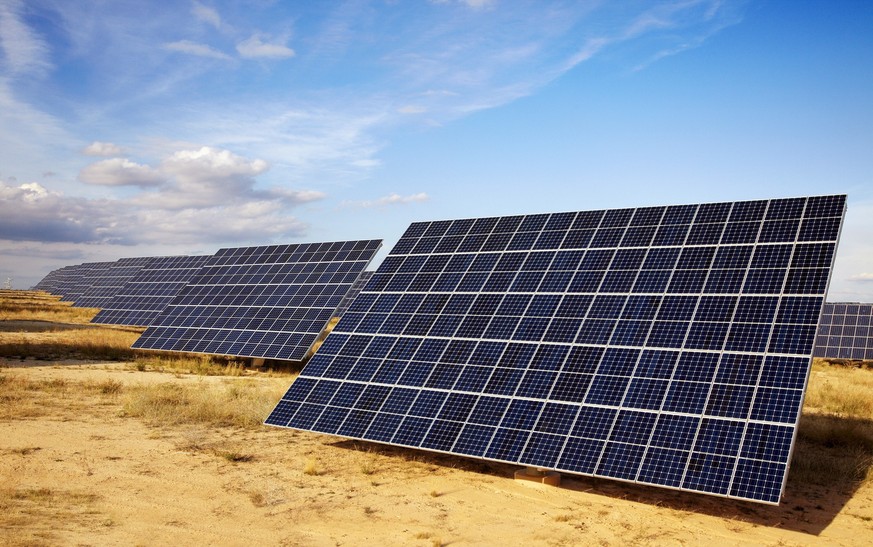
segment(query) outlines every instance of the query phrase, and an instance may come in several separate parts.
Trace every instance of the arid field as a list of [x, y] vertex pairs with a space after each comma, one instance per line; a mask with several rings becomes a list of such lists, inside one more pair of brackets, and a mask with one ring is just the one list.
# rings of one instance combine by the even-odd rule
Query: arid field
[[75, 309], [41, 293], [0, 290], [0, 545], [720, 545], [871, 545], [873, 533], [873, 370], [857, 366], [815, 363], [785, 496], [777, 507], [567, 475], [559, 488], [514, 481], [511, 466], [343, 440], [335, 437], [262, 426], [262, 422], [295, 377], [292, 371], [251, 371], [240, 364], [202, 357], [144, 354], [128, 349], [140, 331], [87, 324], [97, 310]]

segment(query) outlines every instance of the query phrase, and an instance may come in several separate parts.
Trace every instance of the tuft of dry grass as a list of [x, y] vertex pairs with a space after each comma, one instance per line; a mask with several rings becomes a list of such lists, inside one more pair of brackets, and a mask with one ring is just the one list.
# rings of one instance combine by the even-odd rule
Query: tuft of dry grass
[[317, 462], [314, 458], [308, 458], [304, 465], [303, 474], [310, 476], [319, 476], [322, 472]]

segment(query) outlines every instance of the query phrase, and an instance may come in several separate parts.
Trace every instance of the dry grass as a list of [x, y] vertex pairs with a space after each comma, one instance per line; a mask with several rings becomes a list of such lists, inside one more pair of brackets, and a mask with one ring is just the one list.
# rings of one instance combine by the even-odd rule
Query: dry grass
[[318, 476], [322, 474], [322, 471], [315, 458], [308, 458], [304, 465], [303, 474], [310, 476]]
[[175, 383], [130, 386], [125, 391], [123, 405], [124, 415], [140, 418], [153, 425], [205, 424], [216, 427], [234, 427], [251, 428], [260, 427], [284, 392], [272, 387], [267, 387], [255, 380], [235, 380], [219, 384], [196, 384], [182, 385]]
[[92, 308], [73, 308], [71, 302], [61, 302], [60, 297], [36, 291], [25, 291], [4, 290], [0, 292], [0, 321], [11, 320], [45, 321], [78, 324], [87, 324], [99, 310]]
[[137, 332], [104, 328], [83, 328], [41, 333], [37, 335], [26, 333], [7, 333], [0, 342], [0, 357], [25, 359], [30, 358], [42, 360], [83, 359], [121, 361], [134, 359], [138, 353], [130, 347], [139, 336]]
[[873, 374], [867, 369], [839, 366], [818, 361], [814, 363], [798, 431], [798, 440], [791, 466], [790, 480], [802, 483], [822, 485], [836, 485], [848, 489], [873, 480], [873, 397]]
[[131, 365], [133, 369], [140, 371], [148, 371], [167, 372], [179, 374], [194, 374], [204, 376], [243, 376], [246, 372], [245, 364], [241, 361], [202, 354], [139, 354]]
[[0, 487], [0, 530], [5, 530], [9, 535], [0, 539], [0, 543], [7, 545], [56, 545], [60, 540], [58, 532], [72, 529], [90, 527], [99, 522], [109, 526], [96, 507], [101, 498], [95, 494], [68, 490], [5, 484]]

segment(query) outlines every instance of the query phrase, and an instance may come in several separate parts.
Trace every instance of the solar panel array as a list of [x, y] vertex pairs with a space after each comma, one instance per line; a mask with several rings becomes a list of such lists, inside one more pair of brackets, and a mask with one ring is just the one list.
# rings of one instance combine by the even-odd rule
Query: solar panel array
[[813, 343], [845, 207], [845, 195], [593, 211], [413, 223], [266, 420], [267, 424], [548, 469], [775, 504], [783, 489], [810, 365]]
[[814, 357], [860, 360], [873, 360], [873, 304], [867, 303], [826, 303], [823, 308], [821, 320], [816, 339]]
[[62, 296], [61, 301], [67, 301], [75, 303], [94, 282], [105, 273], [114, 262], [91, 262], [81, 264], [73, 269], [59, 288], [60, 293]]
[[55, 294], [60, 294], [57, 289], [60, 287], [64, 280], [76, 266], [67, 266], [65, 267], [59, 268], [50, 272], [35, 285], [33, 286], [33, 290], [39, 290]]
[[103, 308], [91, 319], [91, 323], [137, 326], [150, 326], [154, 320], [166, 307], [176, 295], [202, 267], [210, 257], [205, 254], [195, 256], [172, 256], [154, 257], [107, 302], [99, 307]]
[[340, 317], [344, 314], [360, 292], [366, 286], [375, 271], [365, 270], [360, 275], [356, 281], [353, 284], [348, 292], [343, 298], [334, 313], [334, 317]]
[[200, 270], [157, 317], [134, 344], [134, 348], [288, 360], [302, 360], [333, 314], [343, 297], [381, 246], [381, 239], [339, 242], [284, 245], [223, 249], [208, 259]]
[[121, 258], [104, 270], [100, 270], [100, 275], [90, 279], [90, 284], [74, 302], [74, 307], [103, 308], [119, 291], [149, 263], [155, 257], [137, 257], [135, 258]]

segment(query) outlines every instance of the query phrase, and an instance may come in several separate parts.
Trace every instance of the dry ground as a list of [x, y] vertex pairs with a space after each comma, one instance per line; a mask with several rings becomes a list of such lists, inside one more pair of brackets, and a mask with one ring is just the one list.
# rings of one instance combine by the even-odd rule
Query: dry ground
[[[349, 441], [327, 436], [258, 425], [291, 382], [291, 375], [230, 370], [233, 376], [190, 374], [144, 361], [46, 360], [0, 357], [0, 545], [253, 545], [747, 545], [866, 545], [873, 539], [873, 481], [869, 480], [873, 447], [870, 420], [873, 371], [818, 365], [814, 370], [789, 485], [779, 508], [567, 475], [560, 488], [514, 482], [510, 466]], [[25, 338], [72, 330], [70, 325], [22, 325], [0, 320], [0, 350]], [[845, 392], [854, 385], [858, 393], [835, 408], [833, 392]]]

